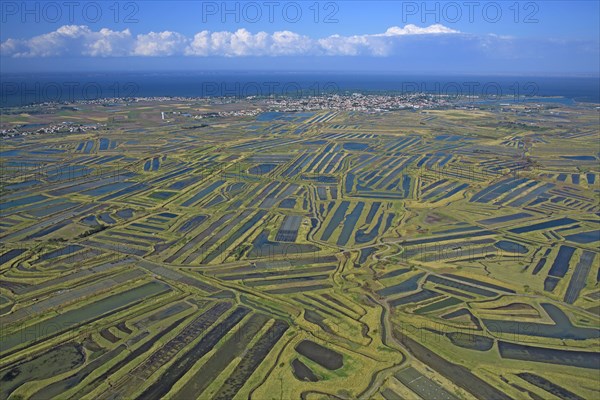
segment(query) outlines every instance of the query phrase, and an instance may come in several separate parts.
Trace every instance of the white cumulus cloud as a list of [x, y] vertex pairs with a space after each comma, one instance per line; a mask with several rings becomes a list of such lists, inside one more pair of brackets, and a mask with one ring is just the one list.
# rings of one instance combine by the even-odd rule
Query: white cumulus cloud
[[190, 56], [225, 56], [229, 57], [250, 56], [271, 56], [290, 55], [309, 54], [313, 49], [313, 43], [311, 39], [293, 32], [287, 31], [280, 31], [269, 34], [265, 32], [260, 32], [253, 34], [245, 29], [240, 29], [234, 32], [220, 31], [222, 32], [213, 32], [203, 31], [196, 34], [184, 53]]
[[447, 34], [460, 33], [460, 32], [444, 26], [440, 24], [435, 24], [428, 27], [419, 27], [412, 24], [409, 24], [404, 27], [395, 26], [388, 28], [386, 32], [382, 34], [377, 34], [373, 36], [391, 36], [414, 35], [441, 34]]
[[9, 39], [1, 44], [2, 55], [9, 55], [15, 57], [47, 57], [68, 55], [99, 56], [121, 56], [130, 54], [132, 38], [130, 31], [126, 29], [122, 31], [114, 31], [104, 28], [96, 32], [83, 25], [65, 25], [52, 32], [36, 36], [30, 39]]
[[161, 32], [151, 32], [147, 34], [143, 34], [137, 35], [134, 46], [132, 55], [139, 56], [168, 56], [181, 54], [189, 42], [189, 39], [182, 35], [176, 32], [166, 31]]

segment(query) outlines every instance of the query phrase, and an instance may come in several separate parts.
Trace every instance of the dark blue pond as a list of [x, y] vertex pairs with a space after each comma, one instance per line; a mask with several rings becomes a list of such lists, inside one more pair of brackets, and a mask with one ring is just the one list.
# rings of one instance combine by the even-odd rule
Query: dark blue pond
[[564, 277], [569, 267], [569, 263], [576, 249], [570, 246], [562, 245], [560, 248], [558, 253], [548, 274], [555, 277]]
[[555, 220], [544, 222], [522, 227], [511, 229], [510, 232], [519, 234], [524, 233], [540, 230], [547, 229], [559, 226], [571, 224], [577, 222], [576, 220], [566, 217]]
[[49, 197], [47, 197], [43, 195], [31, 195], [33, 196], [26, 197], [11, 201], [2, 203], [0, 203], [0, 210], [4, 210], [37, 202], [39, 202], [48, 198]]
[[359, 202], [352, 212], [346, 217], [342, 231], [338, 239], [337, 244], [342, 246], [346, 245], [350, 237], [357, 222], [360, 217], [364, 207], [364, 202]]
[[262, 164], [254, 166], [250, 168], [249, 167], [248, 173], [256, 175], [262, 175], [267, 174], [276, 169], [279, 165], [278, 164], [264, 163], [266, 164]]
[[541, 305], [554, 322], [554, 325], [544, 324], [532, 322], [517, 322], [505, 320], [500, 320], [482, 319], [488, 330], [497, 333], [508, 335], [518, 335], [535, 336], [549, 338], [580, 340], [592, 339], [600, 337], [600, 332], [598, 329], [581, 327], [574, 326], [562, 310], [551, 304], [545, 303]]
[[326, 228], [321, 238], [323, 240], [328, 240], [334, 231], [340, 224], [350, 204], [348, 201], [343, 201], [340, 205], [336, 210], [332, 218]]
[[296, 199], [292, 198], [287, 198], [289, 199], [285, 199], [280, 203], [279, 207], [282, 208], [294, 208], [296, 203]]
[[587, 161], [594, 161], [597, 159], [593, 156], [561, 156], [561, 158], [570, 159], [570, 160]]
[[585, 244], [600, 241], [600, 230], [591, 230], [593, 231], [582, 232], [566, 236], [566, 239], [573, 242], [581, 244]]
[[369, 148], [369, 145], [364, 143], [350, 142], [343, 144], [343, 148], [346, 150], [355, 151], [361, 151], [365, 150]]
[[506, 240], [501, 240], [494, 244], [494, 246], [502, 250], [509, 252], [522, 254], [526, 254], [528, 251], [527, 247], [524, 246], [518, 243]]
[[116, 212], [116, 215], [120, 218], [124, 219], [128, 219], [132, 218], [133, 214], [133, 210], [131, 209], [124, 209]]
[[415, 275], [404, 281], [398, 284], [381, 289], [377, 291], [378, 294], [385, 297], [401, 293], [413, 291], [418, 288], [418, 282], [424, 275], [424, 273], [420, 273]]
[[104, 151], [102, 150], [107, 150], [109, 146], [110, 141], [108, 140], [110, 139], [102, 138], [100, 140], [99, 150]]

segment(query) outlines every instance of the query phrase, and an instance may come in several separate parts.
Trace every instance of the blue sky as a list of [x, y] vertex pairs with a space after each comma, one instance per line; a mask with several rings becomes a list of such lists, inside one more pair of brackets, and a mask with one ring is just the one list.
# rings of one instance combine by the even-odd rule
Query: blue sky
[[354, 70], [443, 73], [536, 74], [599, 75], [600, 1], [507, 1], [487, 2], [358, 1], [316, 2], [311, 0], [294, 2], [285, 1], [227, 2], [198, 1], [82, 2], [71, 8], [64, 2], [2, 2], [0, 39], [2, 56], [0, 63], [3, 72], [92, 70], [213, 69]]

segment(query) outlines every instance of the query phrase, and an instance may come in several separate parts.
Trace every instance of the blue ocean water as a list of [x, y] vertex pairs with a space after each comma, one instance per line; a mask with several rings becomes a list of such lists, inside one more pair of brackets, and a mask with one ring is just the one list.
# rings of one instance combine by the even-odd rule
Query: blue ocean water
[[451, 97], [464, 96], [478, 102], [497, 101], [500, 95], [505, 102], [529, 100], [570, 104], [577, 102], [600, 103], [600, 77], [560, 77], [462, 76], [402, 75], [394, 74], [312, 72], [308, 73], [274, 72], [147, 72], [140, 73], [123, 72], [94, 73], [3, 74], [0, 86], [0, 107], [18, 106], [44, 102], [70, 102], [76, 100], [94, 100], [100, 98], [127, 97], [218, 97], [225, 96], [241, 98], [256, 96], [304, 96], [337, 93], [341, 94], [357, 92], [370, 93], [432, 93]]

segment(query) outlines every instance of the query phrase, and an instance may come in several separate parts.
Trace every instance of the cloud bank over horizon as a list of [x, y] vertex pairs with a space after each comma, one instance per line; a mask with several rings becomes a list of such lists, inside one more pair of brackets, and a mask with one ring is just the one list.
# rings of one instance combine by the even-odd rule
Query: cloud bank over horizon
[[[439, 24], [421, 27], [407, 23], [404, 27], [392, 26], [379, 33], [348, 35], [333, 34], [321, 37], [312, 37], [289, 30], [251, 32], [244, 28], [231, 31], [204, 31], [186, 35], [170, 30], [134, 34], [131, 30], [92, 29], [86, 25], [64, 25], [51, 32], [23, 39], [10, 38], [0, 43], [0, 64], [4, 71], [95, 69], [216, 69], [247, 68], [254, 69], [345, 70], [434, 71], [438, 73], [454, 72], [461, 73], [558, 73], [599, 75], [600, 67], [600, 47], [598, 39], [558, 39], [551, 37], [527, 37], [468, 33]], [[42, 63], [30, 63], [34, 59], [49, 60]], [[236, 58], [244, 62], [231, 63]]]
[[129, 29], [116, 31], [105, 28], [95, 31], [84, 25], [65, 25], [52, 32], [25, 39], [9, 38], [0, 44], [0, 51], [3, 56], [18, 58], [34, 58], [70, 56], [95, 57], [153, 57], [186, 56], [207, 57], [212, 56], [229, 57], [262, 56], [272, 57], [281, 56], [369, 56], [384, 57], [392, 55], [404, 37], [464, 35], [460, 31], [438, 24], [422, 27], [409, 24], [403, 27], [393, 26], [382, 33], [347, 36], [333, 35], [316, 39], [287, 30], [268, 33], [263, 31], [252, 33], [244, 28], [233, 31], [201, 31], [190, 37], [171, 31], [153, 32], [133, 35]]

